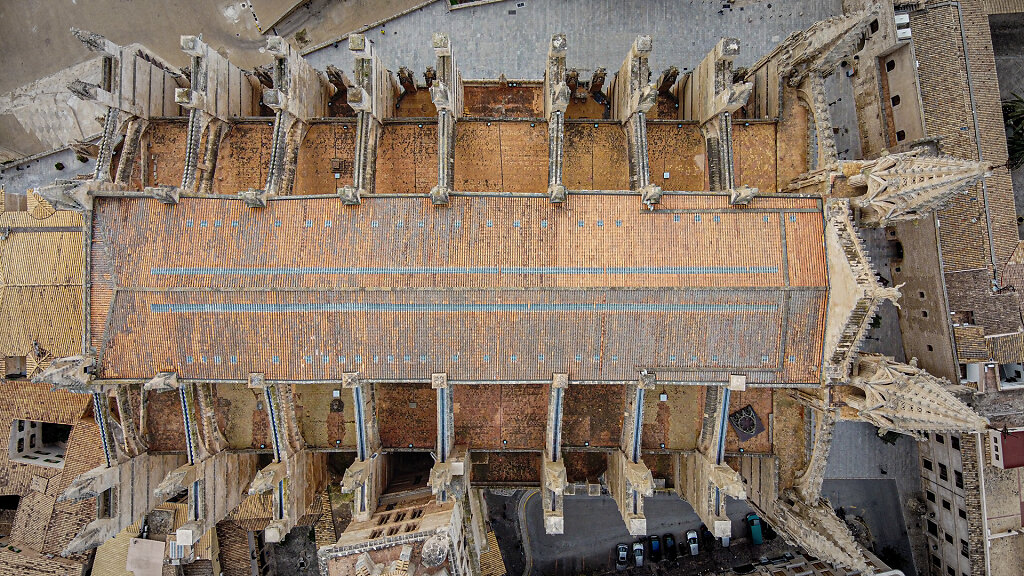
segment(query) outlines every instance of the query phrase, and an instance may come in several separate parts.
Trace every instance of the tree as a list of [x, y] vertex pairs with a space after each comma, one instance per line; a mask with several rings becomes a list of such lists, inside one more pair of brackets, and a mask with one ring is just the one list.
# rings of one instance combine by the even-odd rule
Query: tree
[[1009, 157], [1007, 166], [1011, 171], [1024, 166], [1024, 99], [1015, 94], [1010, 98], [1002, 101], [1002, 107], [1006, 132]]

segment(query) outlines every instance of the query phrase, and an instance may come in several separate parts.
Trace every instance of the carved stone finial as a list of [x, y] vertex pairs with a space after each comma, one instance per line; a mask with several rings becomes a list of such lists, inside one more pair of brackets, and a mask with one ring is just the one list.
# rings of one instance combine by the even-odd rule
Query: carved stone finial
[[90, 51], [99, 52], [106, 52], [109, 41], [102, 35], [72, 27], [70, 32], [87, 47]]
[[91, 210], [93, 205], [93, 198], [89, 191], [89, 187], [84, 183], [73, 181], [67, 182], [59, 181], [55, 184], [34, 189], [36, 193], [52, 205], [55, 210], [85, 212]]
[[347, 185], [336, 189], [340, 198], [345, 205], [359, 205], [361, 202], [361, 195], [360, 190], [351, 185]]
[[730, 205], [747, 205], [751, 202], [758, 192], [759, 190], [746, 185], [744, 185], [730, 190]]
[[653, 390], [656, 386], [656, 374], [643, 370], [639, 375], [638, 388], [644, 390]]
[[145, 391], [153, 391], [160, 392], [174, 390], [179, 388], [178, 376], [176, 372], [161, 372], [156, 374], [153, 378], [146, 382], [143, 387]]
[[248, 388], [253, 389], [260, 389], [264, 388], [266, 384], [265, 377], [264, 373], [250, 373], [248, 377]]
[[194, 466], [186, 465], [178, 468], [167, 474], [154, 490], [155, 496], [161, 500], [166, 500], [171, 498], [188, 488], [191, 483], [187, 479], [190, 475], [194, 475]]
[[146, 187], [144, 190], [146, 194], [165, 204], [173, 205], [179, 203], [180, 193], [180, 189], [175, 186], [157, 186], [153, 187]]
[[568, 85], [564, 82], [560, 82], [553, 88], [551, 106], [552, 111], [555, 111], [564, 113], [567, 109], [571, 99], [572, 93]]
[[367, 43], [365, 35], [361, 34], [350, 34], [348, 41], [348, 46], [349, 50], [354, 51], [362, 51], [366, 49]]
[[449, 87], [443, 82], [439, 80], [429, 89], [432, 102], [438, 110], [443, 110], [441, 109], [452, 111], [452, 100]]
[[287, 466], [285, 462], [275, 462], [261, 469], [255, 476], [250, 485], [248, 492], [250, 494], [262, 494], [272, 491], [278, 484], [282, 480], [287, 477]]
[[344, 388], [352, 388], [357, 387], [361, 385], [359, 372], [344, 372], [342, 375], [342, 384]]
[[561, 57], [566, 55], [567, 49], [567, 39], [565, 33], [557, 33], [552, 36], [549, 51], [549, 57]]
[[448, 377], [448, 373], [433, 373], [431, 376], [431, 385], [432, 389], [445, 389], [449, 387]]
[[444, 206], [449, 204], [450, 190], [447, 186], [435, 185], [430, 192], [431, 203], [436, 206]]
[[436, 56], [451, 56], [451, 45], [450, 38], [447, 33], [436, 32], [432, 34], [432, 44]]
[[94, 498], [106, 490], [116, 485], [118, 479], [117, 468], [102, 466], [81, 474], [70, 483], [63, 493], [57, 497], [57, 502], [75, 502], [90, 498]]
[[268, 193], [264, 190], [259, 190], [251, 188], [250, 189], [238, 192], [238, 197], [248, 206], [254, 208], [265, 208], [267, 205]]
[[853, 187], [866, 187], [865, 193], [851, 200], [851, 204], [860, 209], [860, 222], [862, 226], [883, 227], [899, 222], [917, 219], [934, 210], [942, 209], [953, 196], [964, 192], [991, 174], [991, 163], [968, 161], [950, 157], [924, 155], [920, 149], [908, 152], [887, 155], [875, 160], [844, 162], [842, 167], [845, 172], [858, 169], [848, 180]]
[[89, 83], [77, 79], [68, 83], [67, 86], [68, 90], [74, 95], [80, 99], [86, 101], [94, 101], [97, 97], [98, 85]]
[[94, 377], [92, 371], [95, 366], [95, 358], [90, 355], [81, 355], [54, 360], [44, 371], [32, 378], [33, 383], [50, 383], [54, 388], [67, 390], [75, 392], [92, 392], [92, 382]]
[[936, 431], [957, 432], [978, 432], [987, 429], [988, 420], [976, 413], [947, 390], [948, 382], [932, 375], [917, 366], [896, 362], [893, 358], [875, 354], [860, 354], [855, 367], [854, 374], [849, 383], [857, 392], [851, 390], [843, 396], [844, 403], [856, 410], [859, 418], [881, 428], [907, 434]]
[[569, 383], [568, 373], [554, 373], [552, 377], [552, 387], [557, 388], [564, 389], [568, 387]]
[[68, 556], [82, 553], [95, 548], [114, 537], [120, 530], [119, 523], [116, 518], [108, 518], [94, 520], [82, 528], [79, 532], [68, 544], [61, 554], [63, 556]]
[[658, 186], [652, 183], [645, 186], [641, 189], [641, 198], [643, 203], [648, 206], [651, 206], [659, 203], [663, 195], [663, 190]]
[[643, 86], [633, 94], [631, 104], [631, 113], [641, 112], [646, 113], [657, 103], [658, 91], [654, 84], [649, 84]]
[[653, 496], [655, 486], [652, 471], [642, 462], [632, 462], [627, 460], [624, 465], [623, 473], [628, 488], [634, 490], [640, 494], [646, 496]]
[[709, 464], [710, 468], [708, 476], [709, 481], [719, 488], [721, 492], [731, 497], [738, 499], [746, 499], [746, 491], [744, 487], [743, 480], [739, 473], [727, 465], [723, 464]]
[[841, 15], [818, 22], [807, 29], [793, 33], [780, 45], [779, 76], [787, 80], [790, 86], [797, 87], [811, 74], [826, 76], [832, 73], [842, 60], [858, 51], [860, 42], [867, 32], [871, 20], [878, 17], [877, 5], [868, 10]]
[[567, 195], [567, 190], [565, 186], [561, 184], [557, 184], [548, 186], [548, 192], [549, 198], [552, 203], [562, 203], [566, 201]]

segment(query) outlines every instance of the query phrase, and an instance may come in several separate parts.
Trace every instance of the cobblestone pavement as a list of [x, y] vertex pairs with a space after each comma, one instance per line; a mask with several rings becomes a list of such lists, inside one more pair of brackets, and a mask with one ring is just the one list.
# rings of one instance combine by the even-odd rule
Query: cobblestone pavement
[[[367, 31], [385, 64], [393, 70], [406, 65], [418, 75], [436, 62], [430, 44], [431, 32], [449, 32], [458, 64], [464, 78], [496, 78], [501, 74], [513, 79], [540, 79], [543, 75], [548, 44], [553, 33], [566, 33], [568, 42], [568, 66], [578, 68], [585, 79], [599, 65], [611, 72], [617, 71], [637, 34], [651, 34], [654, 48], [650, 61], [654, 75], [670, 65], [692, 69], [723, 35], [740, 38], [742, 49], [735, 66], [751, 65], [791, 33], [842, 11], [840, 0], [803, 0], [792, 2], [740, 2], [605, 0], [578, 2], [570, 0], [512, 0], [451, 11], [440, 1]], [[319, 69], [330, 63], [350, 71], [353, 63], [346, 42], [338, 42], [306, 56]]]

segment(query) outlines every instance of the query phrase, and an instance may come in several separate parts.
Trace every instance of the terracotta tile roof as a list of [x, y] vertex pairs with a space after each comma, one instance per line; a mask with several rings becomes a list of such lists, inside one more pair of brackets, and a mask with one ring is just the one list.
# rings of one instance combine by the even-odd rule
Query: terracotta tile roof
[[489, 483], [500, 484], [516, 484], [539, 485], [542, 453], [536, 452], [508, 452], [478, 452], [474, 453], [470, 472], [473, 482], [481, 485]]
[[704, 148], [705, 144], [699, 126], [691, 123], [659, 124], [647, 125], [649, 161], [651, 181], [665, 190], [692, 191], [709, 189], [708, 178]]
[[[438, 183], [438, 168], [436, 136], [437, 132], [436, 123], [427, 122], [419, 124], [401, 124], [384, 126], [377, 149], [377, 166], [375, 188], [376, 193], [429, 193], [430, 189]], [[350, 168], [347, 180], [344, 175], [339, 179], [344, 184], [351, 184], [352, 177]], [[459, 128], [460, 136], [463, 131], [460, 123]], [[348, 132], [355, 132], [354, 128], [349, 128]]]
[[543, 115], [543, 91], [540, 83], [521, 83], [517, 86], [509, 86], [504, 83], [468, 83], [464, 85], [464, 113], [472, 117], [535, 118]]
[[82, 216], [72, 212], [51, 213], [44, 219], [37, 219], [29, 212], [0, 212], [0, 227], [8, 231], [0, 240], [0, 356], [20, 356], [34, 353], [36, 342], [40, 348], [40, 360], [77, 354], [81, 350], [83, 259]]
[[988, 360], [991, 356], [991, 352], [988, 343], [985, 338], [985, 328], [978, 326], [957, 326], [953, 328], [957, 347], [957, 355], [961, 362], [976, 361], [983, 361]]
[[11, 532], [11, 539], [24, 547], [37, 551], [42, 551], [46, 530], [54, 510], [55, 497], [36, 492], [30, 492], [23, 496], [18, 506]]
[[75, 576], [81, 573], [82, 569], [81, 563], [59, 557], [48, 557], [24, 551], [20, 553], [16, 553], [4, 547], [0, 549], [0, 566], [9, 574], [16, 574], [20, 576]]
[[251, 576], [251, 567], [247, 531], [234, 522], [230, 521], [221, 521], [216, 526], [220, 563], [224, 576]]
[[992, 274], [989, 268], [960, 272], [952, 272], [945, 275], [946, 279], [950, 313], [971, 311], [974, 317], [973, 324], [984, 328], [986, 335], [991, 336], [1018, 333], [1023, 329], [1018, 294], [1012, 293], [994, 294], [991, 289]]
[[629, 171], [626, 138], [620, 126], [611, 124], [569, 123], [565, 127], [564, 155], [563, 166], [563, 183], [569, 190], [624, 190], [629, 188]]
[[989, 339], [992, 347], [992, 358], [999, 363], [1020, 363], [1024, 358], [1024, 333], [995, 337]]
[[[735, 182], [737, 186], [747, 185], [758, 189], [763, 194], [777, 192], [777, 164], [776, 123], [734, 123], [733, 141], [735, 173]], [[794, 147], [800, 144], [793, 142]]]
[[567, 481], [573, 483], [598, 483], [600, 477], [607, 469], [607, 454], [603, 452], [590, 451], [584, 452], [564, 451], [563, 458], [566, 467]]
[[[480, 385], [455, 387], [453, 393], [455, 417], [455, 444], [478, 450], [523, 449], [544, 450], [548, 403], [549, 385]], [[436, 418], [430, 422], [436, 424]]]
[[411, 444], [417, 448], [434, 448], [436, 441], [436, 393], [428, 382], [424, 384], [398, 384], [376, 385], [375, 392], [378, 425], [381, 442], [385, 448], [404, 448]]
[[354, 209], [332, 199], [292, 198], [275, 200], [264, 210], [251, 210], [236, 200], [187, 198], [172, 207], [148, 199], [100, 199], [96, 203], [92, 271], [94, 341], [101, 345], [103, 377], [147, 378], [168, 368], [185, 377], [244, 379], [250, 371], [282, 379], [339, 379], [344, 371], [360, 371], [366, 378], [426, 378], [433, 371], [447, 371], [453, 379], [548, 380], [555, 371], [568, 370], [574, 379], [633, 380], [639, 367], [650, 367], [683, 380], [702, 368], [719, 380], [731, 370], [748, 372], [752, 382], [816, 382], [827, 290], [820, 202], [803, 198], [757, 198], [749, 208], [730, 208], [724, 196], [667, 196], [656, 211], [642, 210], [633, 196], [573, 196], [566, 206], [554, 206], [545, 198], [473, 198], [440, 211], [421, 198], [375, 198]]
[[[244, 497], [238, 507], [229, 514], [229, 519], [246, 530], [256, 532], [264, 530], [274, 518], [273, 503], [273, 498], [271, 494], [256, 494]], [[318, 520], [321, 510], [320, 495], [317, 495], [311, 503], [307, 511], [297, 522], [296, 526], [308, 526], [313, 524]]]
[[76, 502], [56, 502], [56, 497], [60, 495], [75, 477], [99, 465], [103, 456], [97, 427], [91, 416], [91, 404], [89, 396], [61, 391], [51, 391], [50, 386], [23, 381], [0, 382], [0, 429], [10, 429], [12, 420], [23, 419], [72, 425], [63, 469], [46, 468], [34, 465], [9, 463], [7, 451], [0, 451], [0, 485], [5, 493], [19, 495], [23, 498], [15, 524], [16, 539], [26, 548], [50, 554], [60, 553], [83, 526], [96, 517], [95, 500]]
[[[339, 186], [352, 183], [353, 177], [353, 163], [352, 152], [355, 147], [355, 123], [315, 123], [310, 126], [299, 150], [296, 168], [294, 190], [294, 194], [335, 194]], [[221, 185], [222, 193], [232, 193], [238, 191], [230, 191]], [[383, 176], [383, 172], [377, 172], [378, 180]], [[436, 179], [436, 164], [432, 169]]]
[[626, 385], [571, 385], [566, 390], [564, 396], [562, 431], [562, 443], [564, 447], [584, 447], [588, 442], [590, 447], [619, 447], [623, 423], [623, 410], [626, 400], [625, 395]]

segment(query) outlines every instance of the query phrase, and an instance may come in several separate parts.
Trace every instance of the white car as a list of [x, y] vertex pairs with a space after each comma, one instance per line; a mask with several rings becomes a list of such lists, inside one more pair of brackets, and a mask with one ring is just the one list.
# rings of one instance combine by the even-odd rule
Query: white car
[[644, 562], [644, 544], [641, 542], [636, 542], [632, 545], [632, 549], [636, 568], [637, 567], [642, 567]]
[[691, 556], [697, 556], [699, 552], [699, 543], [697, 531], [691, 530], [686, 533], [686, 539], [689, 546]]

